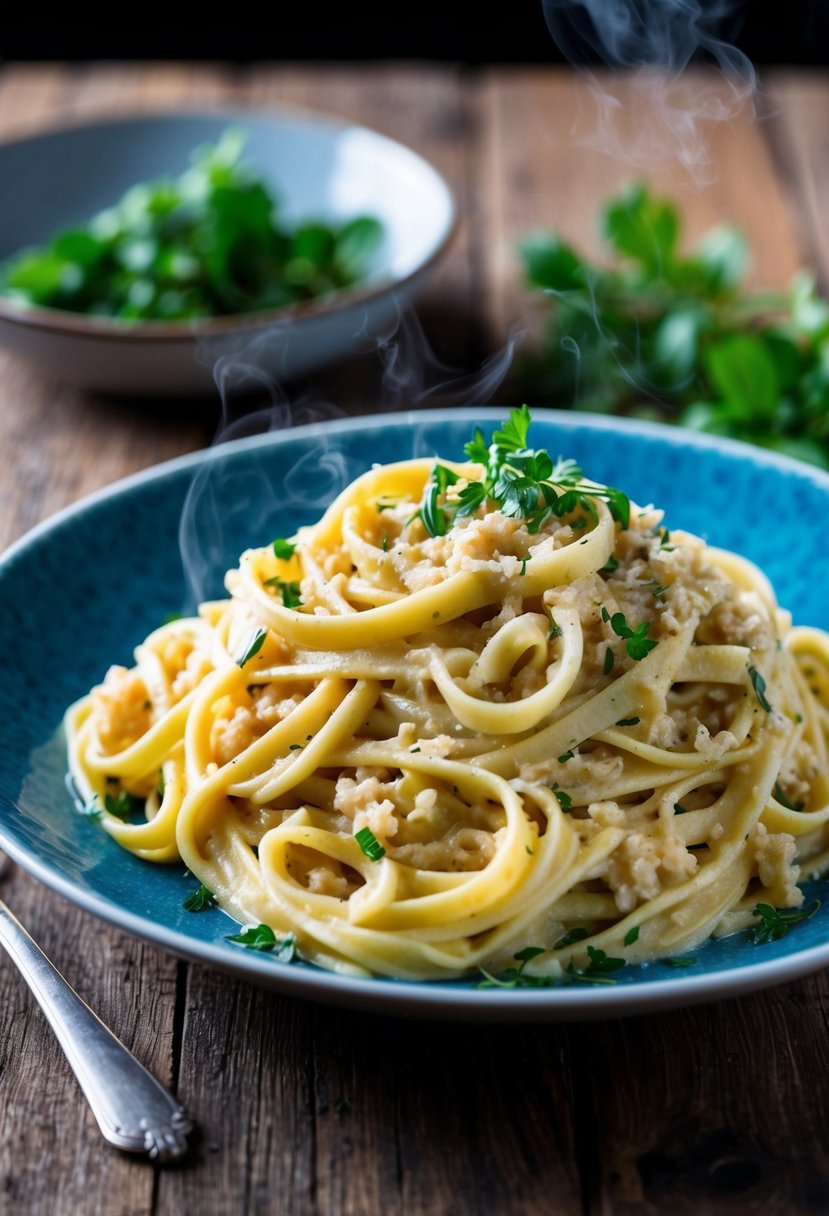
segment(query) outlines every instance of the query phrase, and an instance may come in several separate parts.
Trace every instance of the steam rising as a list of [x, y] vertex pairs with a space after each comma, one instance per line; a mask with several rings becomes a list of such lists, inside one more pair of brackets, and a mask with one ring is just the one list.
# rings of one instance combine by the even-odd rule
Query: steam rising
[[[573, 63], [584, 68], [583, 108], [573, 132], [574, 142], [626, 162], [637, 169], [655, 170], [677, 162], [697, 186], [706, 184], [713, 176], [709, 146], [712, 125], [733, 119], [747, 105], [753, 105], [757, 77], [751, 63], [741, 51], [724, 40], [717, 31], [736, 8], [733, 0], [542, 0], [548, 26], [560, 50]], [[623, 77], [598, 76], [588, 65], [596, 62], [624, 72]], [[717, 67], [717, 74], [684, 73], [689, 66], [703, 63]]]
[[[201, 601], [223, 595], [224, 571], [237, 564], [242, 549], [291, 534], [300, 524], [313, 522], [344, 487], [371, 464], [371, 451], [357, 455], [337, 436], [322, 425], [290, 468], [281, 463], [279, 452], [265, 444], [257, 445], [243, 465], [218, 453], [199, 468], [188, 491], [179, 526], [179, 543], [191, 600], [189, 610]], [[486, 405], [508, 373], [520, 334], [516, 333], [473, 374], [461, 374], [437, 358], [412, 307], [404, 304], [372, 343], [379, 368], [379, 386], [357, 411], [305, 394], [291, 398], [270, 373], [275, 361], [274, 345], [290, 340], [289, 327], [281, 326], [249, 338], [215, 361], [214, 376], [222, 401], [222, 416], [214, 446], [311, 423], [324, 423], [353, 414], [403, 411], [425, 405]], [[400, 451], [399, 457], [433, 454], [424, 449], [420, 429], [413, 421], [410, 452]], [[366, 349], [366, 334], [354, 335], [357, 349]], [[259, 395], [260, 407], [250, 410], [251, 392]]]

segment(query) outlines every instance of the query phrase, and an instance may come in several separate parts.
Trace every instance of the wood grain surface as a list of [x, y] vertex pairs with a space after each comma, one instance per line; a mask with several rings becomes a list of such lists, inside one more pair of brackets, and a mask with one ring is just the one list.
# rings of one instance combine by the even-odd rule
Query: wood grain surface
[[[288, 1216], [490, 1216], [650, 1216], [655, 1213], [770, 1216], [829, 1212], [826, 1076], [829, 987], [825, 973], [753, 997], [624, 1021], [513, 1029], [404, 1022], [288, 1001], [171, 956], [101, 924], [13, 868], [1, 883], [3, 896], [82, 996], [160, 1078], [177, 1089], [199, 1125], [190, 1155], [176, 1168], [158, 1169], [104, 1147], [72, 1077], [38, 1010], [10, 963], [0, 967], [0, 1212], [11, 1216], [284, 1213]], [[533, 308], [522, 290], [514, 250], [521, 234], [549, 225], [595, 250], [595, 203], [623, 182], [640, 175], [680, 198], [692, 237], [715, 221], [732, 220], [747, 230], [754, 252], [753, 282], [779, 286], [803, 263], [827, 280], [826, 188], [829, 182], [829, 79], [771, 73], [754, 104], [701, 124], [697, 162], [658, 158], [660, 131], [633, 162], [619, 159], [620, 144], [596, 148], [596, 87], [559, 70], [470, 70], [424, 65], [245, 67], [117, 64], [82, 67], [12, 66], [0, 70], [0, 139], [103, 114], [207, 105], [303, 105], [362, 121], [409, 144], [435, 162], [456, 193], [462, 216], [455, 242], [419, 305], [425, 338], [410, 324], [401, 347], [409, 365], [403, 382], [383, 375], [383, 357], [356, 360], [295, 389], [351, 413], [440, 398], [444, 380], [465, 373], [468, 399], [488, 393], [509, 402], [509, 390], [475, 378], [484, 359], [502, 350], [511, 330], [533, 328]], [[124, 401], [93, 398], [41, 379], [36, 371], [0, 353], [0, 544], [5, 545], [56, 509], [130, 472], [209, 442], [219, 418], [218, 402]], [[623, 82], [613, 91], [637, 106], [638, 132], [646, 131], [647, 111]]]

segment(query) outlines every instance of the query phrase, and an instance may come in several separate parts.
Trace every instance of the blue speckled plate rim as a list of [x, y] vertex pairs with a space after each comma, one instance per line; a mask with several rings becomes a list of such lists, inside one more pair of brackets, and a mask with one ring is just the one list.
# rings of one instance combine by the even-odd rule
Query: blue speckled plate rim
[[[215, 943], [204, 942], [140, 917], [106, 898], [80, 888], [57, 868], [7, 835], [0, 820], [0, 845], [23, 869], [73, 903], [114, 926], [182, 956], [295, 997], [407, 1016], [492, 1021], [541, 1021], [608, 1018], [735, 996], [799, 978], [829, 964], [829, 941], [784, 956], [714, 973], [684, 971], [674, 979], [644, 980], [622, 987], [571, 987], [535, 990], [504, 990], [344, 976], [310, 968], [296, 968], [250, 953], [232, 952]], [[363, 416], [309, 424], [259, 436], [253, 436], [190, 453], [139, 472], [102, 489], [57, 512], [20, 538], [0, 558], [0, 574], [43, 535], [129, 490], [254, 448], [381, 427], [410, 428], [413, 424], [457, 420], [491, 425], [504, 418], [503, 408], [461, 407]], [[677, 446], [722, 453], [810, 481], [829, 495], [829, 474], [792, 459], [735, 441], [676, 429], [657, 423], [613, 418], [586, 413], [536, 409], [533, 417], [565, 430], [620, 431]]]

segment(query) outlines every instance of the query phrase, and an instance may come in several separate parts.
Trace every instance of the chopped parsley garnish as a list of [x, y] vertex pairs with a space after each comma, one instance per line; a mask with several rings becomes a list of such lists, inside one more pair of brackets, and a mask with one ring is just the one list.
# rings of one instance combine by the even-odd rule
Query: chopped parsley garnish
[[765, 695], [766, 687], [766, 681], [756, 667], [749, 665], [748, 672], [757, 698], [762, 708], [768, 713], [772, 712], [772, 707]]
[[182, 907], [191, 912], [199, 912], [216, 907], [216, 900], [213, 894], [203, 883], [199, 883], [198, 888], [184, 899]]
[[678, 802], [674, 804], [674, 813], [677, 815], [681, 815], [687, 813], [689, 809], [683, 805]]
[[481, 968], [481, 973], [486, 978], [478, 984], [478, 988], [494, 987], [507, 988], [530, 987], [546, 987], [556, 982], [555, 978], [546, 976], [538, 977], [525, 974], [526, 963], [546, 952], [540, 947], [527, 946], [513, 956], [520, 964], [518, 968], [512, 967], [507, 969], [501, 977], [495, 977]]
[[526, 569], [528, 561], [530, 560], [529, 557], [525, 557], [520, 560], [521, 568], [520, 572], [522, 576], [526, 575]]
[[[545, 952], [543, 948], [530, 946], [523, 949], [513, 956], [520, 965], [506, 969], [499, 978], [480, 968], [484, 979], [478, 984], [479, 988], [497, 987], [509, 989], [535, 987], [540, 988], [566, 985], [574, 981], [608, 984], [616, 983], [609, 975], [627, 964], [625, 960], [609, 957], [603, 950], [588, 946], [587, 951], [589, 962], [585, 968], [577, 969], [571, 960], [563, 975], [528, 975], [525, 970], [527, 963]], [[556, 948], [565, 948], [557, 944]]]
[[296, 609], [302, 606], [302, 601], [300, 593], [300, 583], [296, 581], [283, 581], [277, 577], [265, 580], [265, 586], [275, 586], [280, 593], [283, 606], [288, 609]]
[[389, 538], [388, 533], [384, 533], [382, 540], [382, 548], [383, 552], [388, 552]]
[[566, 763], [574, 757], [574, 753], [572, 750], [568, 750], [568, 751], [562, 754], [557, 757], [558, 763], [562, 764]]
[[553, 791], [556, 795], [563, 813], [569, 813], [572, 809], [572, 797], [563, 790], [561, 790], [554, 786]]
[[571, 960], [566, 969], [568, 975], [573, 978], [590, 982], [606, 983], [615, 981], [607, 979], [608, 974], [623, 968], [626, 964], [626, 960], [608, 956], [604, 950], [588, 945], [587, 950], [589, 961], [587, 967], [577, 970]]
[[803, 810], [804, 806], [804, 802], [800, 801], [796, 803], [790, 800], [778, 783], [775, 783], [772, 792], [772, 796], [784, 807], [792, 811], [799, 812]]
[[590, 936], [589, 931], [583, 927], [574, 927], [555, 943], [553, 949], [558, 950], [564, 949]]
[[670, 585], [657, 585], [652, 588], [651, 592], [654, 598], [658, 598], [663, 597], [666, 592], [670, 589]]
[[640, 932], [640, 926], [636, 925], [629, 930], [625, 936], [624, 940], [624, 944], [626, 947], [634, 944], [638, 940]]
[[612, 672], [615, 660], [614, 653], [609, 646], [605, 654], [603, 669], [603, 674], [606, 676]]
[[227, 935], [226, 940], [243, 946], [248, 949], [264, 952], [274, 952], [274, 958], [284, 962], [291, 962], [295, 955], [296, 941], [294, 934], [289, 934], [282, 938], [278, 938], [270, 926], [263, 924], [253, 927], [249, 927], [239, 934]]
[[449, 524], [446, 509], [439, 506], [438, 501], [441, 497], [445, 498], [448, 487], [457, 483], [459, 476], [446, 466], [436, 463], [433, 467], [425, 487], [420, 507], [406, 523], [410, 524], [415, 519], [420, 518], [424, 528], [430, 536], [444, 536], [447, 532]]
[[634, 726], [639, 724], [641, 720], [638, 716], [621, 719], [617, 721], [616, 725], [622, 727]]
[[371, 861], [380, 861], [385, 855], [385, 849], [381, 844], [369, 827], [365, 827], [356, 833], [354, 838], [362, 851]]
[[551, 624], [547, 636], [548, 640], [552, 640], [562, 635], [562, 628], [556, 623], [555, 619], [551, 617]]
[[132, 822], [144, 808], [144, 801], [122, 790], [117, 796], [107, 792], [104, 797], [104, 808], [108, 814], [128, 823]]
[[267, 635], [267, 630], [259, 626], [252, 636], [246, 648], [240, 657], [236, 659], [237, 665], [242, 668], [261, 650]]
[[289, 541], [283, 538], [277, 538], [272, 543], [273, 551], [276, 557], [282, 560], [287, 560], [292, 557], [296, 549], [296, 544]]
[[600, 569], [599, 573], [613, 573], [619, 568], [619, 561], [615, 556], [611, 554], [604, 566]]
[[658, 645], [658, 640], [647, 638], [650, 622], [644, 621], [632, 629], [621, 611], [611, 615], [606, 608], [602, 606], [602, 620], [609, 624], [616, 635], [626, 641], [626, 650], [629, 657], [635, 661], [643, 659], [653, 649]]
[[755, 944], [763, 944], [784, 938], [796, 924], [809, 920], [814, 916], [821, 906], [820, 901], [816, 899], [804, 910], [779, 910], [765, 903], [757, 904], [753, 910], [753, 914], [760, 919], [760, 923], [749, 930], [749, 939]]

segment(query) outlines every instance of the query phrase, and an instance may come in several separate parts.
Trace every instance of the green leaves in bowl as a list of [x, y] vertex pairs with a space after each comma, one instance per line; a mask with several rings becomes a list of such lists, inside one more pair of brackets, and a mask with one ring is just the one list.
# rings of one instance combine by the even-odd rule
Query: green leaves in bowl
[[0, 292], [18, 303], [128, 320], [173, 321], [246, 313], [276, 308], [327, 295], [352, 285], [366, 276], [383, 234], [379, 220], [361, 215], [339, 225], [311, 219], [293, 226], [282, 219], [268, 185], [240, 159], [245, 141], [244, 131], [230, 130], [213, 146], [195, 150], [190, 168], [177, 178], [134, 185], [118, 203], [95, 216], [86, 225], [61, 231], [46, 246], [22, 251], [0, 268]]
[[750, 255], [744, 235], [730, 226], [713, 229], [688, 254], [682, 251], [680, 214], [670, 201], [656, 198], [641, 184], [605, 204], [601, 216], [602, 234], [615, 260], [610, 267], [590, 262], [552, 232], [527, 237], [520, 249], [528, 284], [550, 296], [551, 310], [541, 354], [527, 365], [535, 396], [552, 405], [662, 419], [751, 442], [829, 468], [829, 305], [815, 294], [813, 279], [799, 273], [785, 293], [748, 292], [743, 285]]

